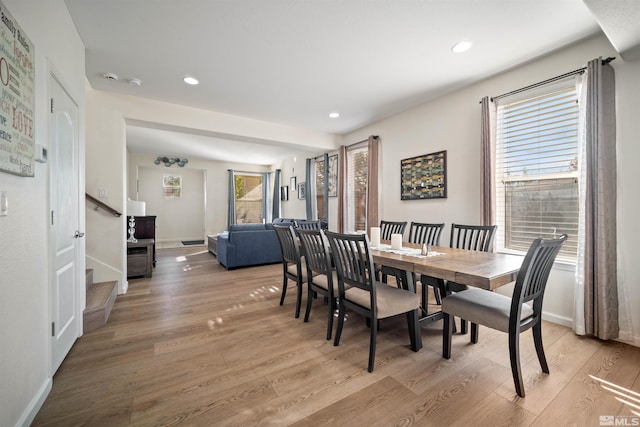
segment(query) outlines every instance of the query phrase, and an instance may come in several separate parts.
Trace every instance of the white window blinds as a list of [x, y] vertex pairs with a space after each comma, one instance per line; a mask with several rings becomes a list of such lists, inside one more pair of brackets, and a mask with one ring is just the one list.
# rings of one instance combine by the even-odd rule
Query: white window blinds
[[368, 148], [366, 145], [347, 149], [347, 211], [346, 232], [353, 232], [367, 229], [366, 218], [367, 194], [368, 172]]
[[315, 187], [312, 196], [315, 203], [313, 203], [313, 208], [316, 212], [315, 219], [327, 221], [328, 216], [325, 210], [325, 205], [324, 201], [325, 193], [325, 188], [327, 184], [325, 181], [325, 163], [324, 159], [318, 159], [311, 163], [314, 165]]
[[497, 238], [498, 249], [526, 252], [532, 241], [537, 237], [550, 238], [565, 233], [570, 236], [558, 257], [575, 261], [577, 250], [578, 216], [578, 137], [579, 115], [577, 93], [573, 81], [547, 88], [545, 93], [533, 95], [526, 99], [515, 100], [503, 99], [499, 101], [497, 112], [496, 171], [496, 193], [498, 233]]

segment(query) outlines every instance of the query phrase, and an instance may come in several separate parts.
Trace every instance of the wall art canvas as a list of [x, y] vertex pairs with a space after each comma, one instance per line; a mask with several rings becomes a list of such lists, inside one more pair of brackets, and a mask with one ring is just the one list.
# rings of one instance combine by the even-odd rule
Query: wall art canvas
[[447, 197], [446, 183], [446, 150], [442, 151], [436, 152], [401, 160], [401, 200], [431, 199]]
[[35, 82], [34, 45], [4, 5], [0, 1], [0, 11], [2, 19], [0, 25], [0, 94], [0, 171], [22, 176], [34, 177], [35, 139]]

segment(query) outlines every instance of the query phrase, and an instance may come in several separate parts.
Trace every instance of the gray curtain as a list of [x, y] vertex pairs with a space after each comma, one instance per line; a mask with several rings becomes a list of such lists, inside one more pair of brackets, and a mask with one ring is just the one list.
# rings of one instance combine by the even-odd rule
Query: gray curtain
[[262, 203], [262, 217], [265, 223], [268, 223], [272, 222], [271, 214], [271, 210], [268, 209], [268, 204], [270, 189], [270, 172], [263, 172], [263, 183], [262, 187], [263, 191], [262, 198], [263, 202]]
[[347, 200], [348, 196], [346, 190], [346, 186], [345, 182], [347, 177], [347, 147], [343, 145], [338, 149], [338, 177], [337, 181], [338, 205], [338, 232], [343, 234], [346, 228], [347, 208]]
[[615, 108], [615, 80], [613, 68], [608, 64], [603, 65], [601, 59], [594, 59], [588, 63], [585, 84], [586, 93], [585, 150], [585, 181], [584, 252], [579, 254], [584, 260], [584, 286], [585, 332], [601, 339], [613, 339], [618, 337], [619, 330], [618, 317], [618, 298], [616, 236], [616, 131]]
[[481, 99], [481, 194], [481, 225], [495, 225], [495, 210], [496, 208], [495, 183], [495, 121], [496, 105], [487, 96]]
[[379, 207], [378, 184], [379, 144], [380, 146], [380, 140], [378, 136], [370, 136], [368, 140], [368, 156], [367, 201], [366, 228], [378, 226], [379, 222]]
[[235, 224], [235, 179], [234, 181], [235, 174], [235, 170], [228, 170], [229, 174], [228, 191], [228, 212], [227, 231], [230, 227], [230, 225]]
[[305, 185], [305, 190], [306, 218], [308, 220], [313, 220], [313, 204], [312, 195], [310, 191], [311, 181], [312, 163], [313, 159], [307, 157], [306, 162]]
[[276, 169], [274, 174], [273, 197], [272, 216], [272, 220], [281, 217], [280, 191], [281, 173], [281, 169]]

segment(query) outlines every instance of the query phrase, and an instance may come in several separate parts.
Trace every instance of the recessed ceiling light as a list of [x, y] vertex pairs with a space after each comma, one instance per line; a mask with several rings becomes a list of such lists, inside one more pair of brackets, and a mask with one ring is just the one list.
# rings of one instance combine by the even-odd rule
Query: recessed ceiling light
[[451, 49], [453, 53], [460, 53], [464, 52], [468, 50], [472, 47], [472, 42], [468, 41], [462, 41], [453, 45]]
[[183, 79], [184, 82], [190, 85], [195, 85], [199, 84], [199, 82], [196, 78], [189, 76], [185, 76]]
[[336, 112], [333, 112], [329, 114], [329, 117], [332, 118], [337, 118], [341, 115], [340, 114]]
[[140, 79], [134, 78], [129, 78], [128, 81], [129, 85], [136, 86], [141, 86], [142, 82]]

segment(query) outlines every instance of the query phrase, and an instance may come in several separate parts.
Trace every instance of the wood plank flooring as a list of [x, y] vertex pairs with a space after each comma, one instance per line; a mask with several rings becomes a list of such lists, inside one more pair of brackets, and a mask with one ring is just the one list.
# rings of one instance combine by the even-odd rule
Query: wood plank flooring
[[479, 344], [470, 345], [468, 336], [454, 336], [451, 360], [441, 359], [441, 321], [422, 327], [423, 350], [411, 352], [405, 317], [383, 320], [379, 331], [374, 373], [367, 372], [369, 334], [363, 319], [353, 313], [348, 316], [339, 347], [325, 339], [327, 304], [315, 299], [309, 322], [294, 318], [295, 287], [290, 286], [284, 306], [278, 306], [282, 279], [281, 264], [226, 271], [203, 246], [159, 250], [153, 278], [129, 281], [129, 294], [118, 296], [107, 325], [84, 335], [78, 340], [54, 377], [52, 390], [32, 425], [37, 426], [151, 426], [178, 425], [201, 426], [314, 426], [321, 425], [412, 426], [600, 426], [600, 416], [635, 417], [640, 420], [640, 348], [575, 336], [570, 329], [549, 323], [543, 325], [544, 342], [551, 375], [541, 373], [529, 331], [521, 336], [521, 353], [527, 398], [517, 397], [511, 378], [506, 334], [481, 328]]

